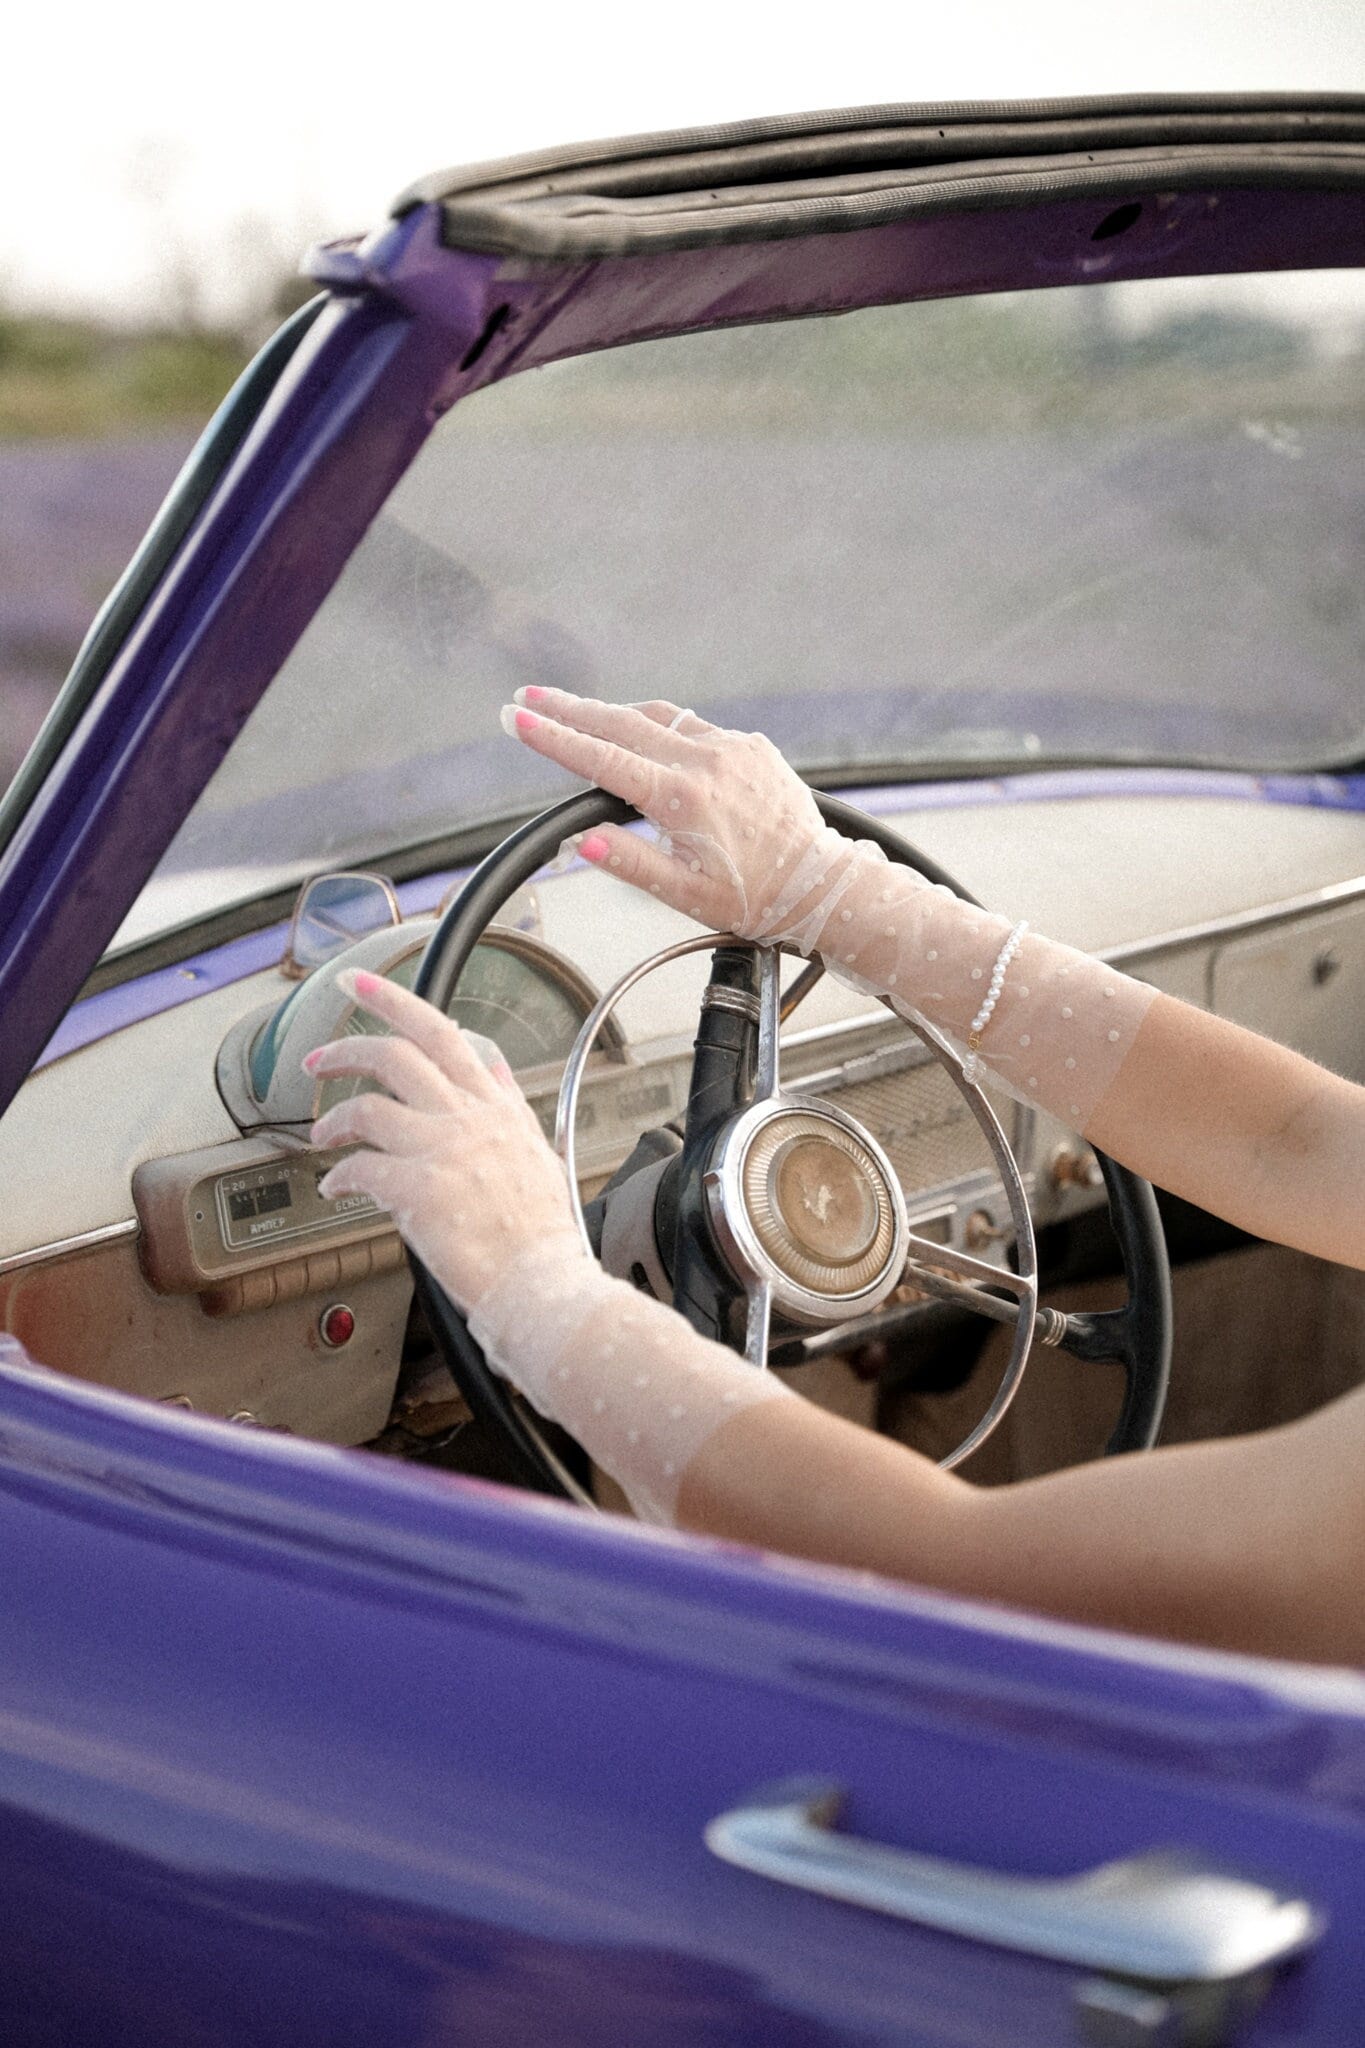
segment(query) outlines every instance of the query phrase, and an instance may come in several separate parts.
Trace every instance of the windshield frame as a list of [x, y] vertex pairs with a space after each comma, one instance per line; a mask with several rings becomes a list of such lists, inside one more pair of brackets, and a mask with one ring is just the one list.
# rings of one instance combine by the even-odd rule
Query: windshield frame
[[[30, 801], [0, 859], [0, 997], [9, 1027], [0, 1048], [0, 1111], [23, 1080], [213, 772], [439, 415], [472, 391], [527, 367], [633, 339], [933, 297], [1137, 276], [1358, 266], [1365, 218], [1365, 142], [1337, 143], [1306, 156], [1201, 144], [1117, 163], [1056, 164], [1033, 186], [1016, 164], [1008, 180], [915, 186], [871, 226], [841, 226], [829, 209], [811, 216], [798, 183], [767, 205], [763, 236], [642, 253], [622, 227], [617, 254], [555, 260], [449, 248], [441, 202], [421, 203], [372, 238], [323, 250], [311, 269], [330, 294], [196, 518]], [[1153, 195], [1150, 211], [1126, 199], [1122, 227], [1104, 227], [1137, 182]], [[203, 941], [200, 924], [180, 933], [185, 952]], [[1365, 100], [1332, 101], [1350, 107], [1365, 134]]]

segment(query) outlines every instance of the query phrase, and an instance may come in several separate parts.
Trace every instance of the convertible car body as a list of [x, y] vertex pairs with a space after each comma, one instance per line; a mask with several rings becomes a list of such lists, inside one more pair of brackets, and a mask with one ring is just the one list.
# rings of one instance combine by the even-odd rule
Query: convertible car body
[[[500, 1043], [545, 1117], [598, 996], [690, 927], [548, 849], [575, 811], [475, 872], [511, 828], [565, 791], [496, 733], [496, 708], [523, 682], [677, 701], [771, 733], [813, 779], [996, 905], [1364, 1079], [1365, 100], [1320, 98], [877, 108], [564, 150], [425, 180], [371, 236], [314, 252], [318, 297], [271, 342], [211, 425], [90, 639], [0, 814], [0, 1313], [0, 1604], [0, 2034], [14, 2044], [910, 2044], [1354, 2041], [1365, 2001], [1365, 1679], [1081, 1629], [633, 1525], [574, 1446], [551, 1441], [474, 1377], [458, 1393], [386, 1216], [319, 1198], [302, 1053], [355, 1021], [334, 977], [348, 963], [413, 976], [433, 933], [477, 920], [449, 1006]], [[1126, 1199], [1076, 1135], [993, 1095], [1020, 1169], [1016, 1196], [951, 1070], [872, 1001], [788, 971], [787, 1082], [858, 1121], [895, 1166], [912, 1226], [954, 1272], [1017, 1287], [1022, 1201], [1054, 1334], [971, 1473], [990, 1484], [1105, 1449], [1124, 1380], [1080, 1341], [1125, 1293], [1104, 1210]], [[1365, 1322], [1357, 1280], [1166, 1207], [1176, 1317], [1167, 1438], [1274, 1424], [1356, 1382]], [[942, 1456], [975, 1428], [1010, 1349], [929, 1274], [858, 1320], [778, 1319], [771, 1358], [813, 1397]], [[612, 1190], [668, 1161], [691, 1103], [705, 957], [684, 954], [623, 994], [580, 1066], [576, 1171], [608, 1257]], [[1154, 1248], [1125, 1284], [1159, 1311], [1138, 1442], [1155, 1432], [1166, 1371], [1165, 1276]]]

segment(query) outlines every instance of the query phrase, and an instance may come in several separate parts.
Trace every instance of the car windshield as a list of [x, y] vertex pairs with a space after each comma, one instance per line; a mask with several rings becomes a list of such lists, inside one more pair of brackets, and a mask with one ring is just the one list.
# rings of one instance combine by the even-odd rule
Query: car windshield
[[890, 307], [642, 343], [522, 374], [466, 400], [438, 426], [206, 790], [118, 937], [121, 944], [323, 868], [373, 863], [400, 848], [531, 809], [565, 792], [562, 778], [498, 733], [497, 710], [520, 684], [546, 683], [618, 699], [668, 696], [725, 723], [765, 728], [803, 769], [844, 781], [1085, 762], [1163, 762], [1270, 770], [1333, 769], [1362, 758], [1365, 627], [1365, 272], [1344, 271], [1101, 285]]

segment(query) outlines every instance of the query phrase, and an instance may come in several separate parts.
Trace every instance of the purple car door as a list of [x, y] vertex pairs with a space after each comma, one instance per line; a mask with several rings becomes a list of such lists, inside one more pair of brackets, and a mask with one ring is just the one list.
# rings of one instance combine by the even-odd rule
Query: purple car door
[[1365, 1685], [1355, 1679], [1110, 1640], [706, 1544], [633, 1531], [569, 1508], [150, 1410], [11, 1364], [0, 1377], [0, 1641], [0, 1863], [4, 1884], [0, 2026], [13, 2043], [469, 2044], [894, 2043], [930, 2048], [1162, 2040], [1325, 2045], [1353, 2040], [1365, 1984], [1359, 1932], [1365, 1816]]

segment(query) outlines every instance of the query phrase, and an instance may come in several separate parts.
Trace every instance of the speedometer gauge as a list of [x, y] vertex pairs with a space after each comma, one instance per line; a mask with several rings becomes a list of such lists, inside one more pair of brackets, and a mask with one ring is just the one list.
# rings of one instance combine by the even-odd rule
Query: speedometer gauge
[[[303, 1055], [337, 1036], [382, 1034], [387, 1027], [355, 1006], [336, 982], [344, 968], [362, 966], [411, 989], [432, 927], [424, 920], [406, 927], [370, 934], [313, 974], [267, 1013], [245, 1018], [231, 1029], [220, 1051], [217, 1070], [220, 1091], [241, 1130], [304, 1124], [328, 1107], [370, 1085], [352, 1076], [318, 1085], [302, 1068]], [[447, 1010], [464, 1029], [495, 1042], [515, 1074], [538, 1076], [539, 1092], [551, 1087], [596, 1000], [596, 990], [576, 966], [534, 936], [494, 925], [478, 940]], [[600, 1037], [597, 1057], [624, 1058], [624, 1039], [614, 1021]]]
[[[463, 1028], [495, 1042], [515, 1074], [564, 1064], [597, 997], [591, 985], [573, 964], [530, 935], [494, 927], [478, 940], [446, 1011]], [[383, 970], [385, 978], [411, 989], [425, 948], [425, 937]], [[319, 1086], [316, 1114], [370, 1086], [356, 1077], [338, 1077]], [[354, 1006], [339, 1023], [342, 1035], [382, 1035], [387, 1027]], [[604, 1033], [600, 1048], [608, 1057], [619, 1056], [623, 1042], [618, 1034]]]
[[492, 931], [477, 943], [462, 974], [447, 1012], [463, 1027], [495, 1041], [514, 1072], [549, 1064], [563, 1064], [596, 997], [590, 986], [568, 963], [536, 941], [517, 934]]

